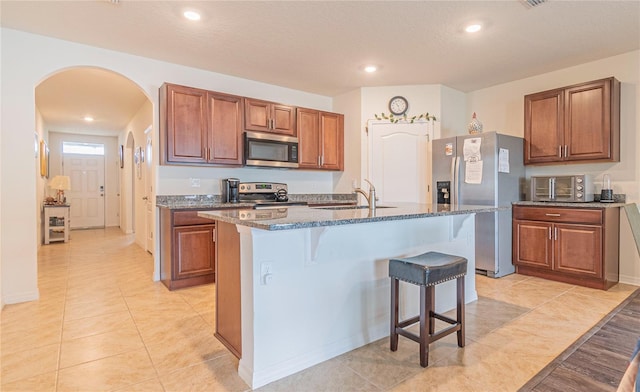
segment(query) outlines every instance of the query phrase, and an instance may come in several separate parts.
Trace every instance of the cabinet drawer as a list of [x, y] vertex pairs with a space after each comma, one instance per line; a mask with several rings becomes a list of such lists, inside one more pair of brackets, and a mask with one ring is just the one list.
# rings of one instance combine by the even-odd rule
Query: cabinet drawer
[[513, 210], [513, 215], [514, 219], [531, 220], [551, 222], [576, 223], [594, 224], [598, 225], [602, 224], [602, 209], [560, 208], [534, 207], [522, 207], [516, 206]]
[[200, 217], [197, 215], [198, 211], [203, 211], [207, 209], [202, 210], [184, 211], [173, 211], [174, 226], [196, 225], [207, 224], [214, 224], [215, 221], [205, 218]]

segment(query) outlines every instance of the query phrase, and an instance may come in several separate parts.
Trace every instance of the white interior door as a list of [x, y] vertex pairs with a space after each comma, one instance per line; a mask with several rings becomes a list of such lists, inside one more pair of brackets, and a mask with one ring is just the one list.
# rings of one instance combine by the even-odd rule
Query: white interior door
[[368, 124], [369, 164], [369, 179], [375, 185], [380, 204], [398, 202], [430, 203], [431, 161], [429, 146], [433, 135], [433, 122], [398, 123], [394, 124], [387, 121], [376, 121], [370, 120]]
[[71, 190], [67, 191], [65, 194], [70, 205], [70, 226], [72, 229], [77, 228], [82, 228], [105, 227], [105, 221], [104, 208], [105, 210], [104, 185], [105, 170], [104, 156], [100, 155], [64, 154], [63, 163], [63, 169], [65, 174], [70, 176], [71, 186]]
[[[153, 217], [153, 205], [152, 201], [153, 193], [152, 168], [152, 143], [151, 132], [146, 132], [146, 144], [144, 158], [144, 190], [145, 212], [146, 250], [153, 255], [154, 247], [154, 235], [153, 230], [154, 226]], [[147, 130], [150, 131], [151, 127]]]

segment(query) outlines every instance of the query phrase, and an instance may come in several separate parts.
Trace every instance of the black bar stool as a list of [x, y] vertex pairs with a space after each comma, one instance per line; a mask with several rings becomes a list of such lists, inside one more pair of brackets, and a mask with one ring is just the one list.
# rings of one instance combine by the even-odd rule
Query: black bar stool
[[[395, 258], [389, 260], [389, 275], [391, 279], [391, 298], [390, 347], [391, 351], [397, 351], [398, 343], [398, 334], [420, 343], [420, 364], [423, 368], [428, 366], [429, 344], [434, 342], [452, 333], [457, 332], [458, 347], [464, 347], [465, 343], [464, 320], [464, 308], [465, 304], [464, 281], [467, 270], [467, 258], [435, 252], [428, 252], [413, 257], [405, 258]], [[435, 313], [435, 285], [453, 279], [457, 279], [457, 320]], [[420, 286], [420, 315], [399, 322], [399, 284], [400, 280]], [[452, 325], [435, 333], [435, 318], [436, 318]], [[419, 336], [403, 329], [420, 321]]]

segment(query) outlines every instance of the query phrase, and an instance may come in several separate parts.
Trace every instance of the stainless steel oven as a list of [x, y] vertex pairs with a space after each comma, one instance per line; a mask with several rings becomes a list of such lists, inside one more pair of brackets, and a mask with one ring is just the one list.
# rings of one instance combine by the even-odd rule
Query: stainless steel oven
[[298, 139], [294, 137], [257, 132], [250, 132], [245, 132], [244, 155], [244, 163], [248, 166], [256, 166], [286, 168], [296, 168], [299, 166], [298, 155]]
[[564, 176], [531, 176], [530, 183], [531, 201], [537, 201], [574, 202], [588, 202], [594, 200], [594, 193], [592, 179], [589, 175], [568, 175]]

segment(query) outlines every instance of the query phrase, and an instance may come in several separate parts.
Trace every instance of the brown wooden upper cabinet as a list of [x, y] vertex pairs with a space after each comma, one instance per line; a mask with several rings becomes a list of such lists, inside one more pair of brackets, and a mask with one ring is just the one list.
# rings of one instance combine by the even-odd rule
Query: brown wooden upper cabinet
[[299, 143], [299, 162], [300, 168], [336, 170], [340, 171], [344, 169], [344, 116], [341, 114], [326, 112], [310, 109], [298, 108], [297, 113], [297, 131]]
[[282, 134], [292, 136], [296, 136], [296, 107], [284, 105], [276, 103], [248, 98], [244, 98], [244, 125], [245, 130], [266, 132]]
[[620, 158], [620, 82], [612, 77], [604, 79], [537, 93], [525, 96], [524, 164], [534, 164], [600, 162], [618, 162]]
[[160, 90], [160, 129], [162, 154], [161, 155], [161, 164], [217, 164], [242, 165], [242, 97], [208, 91], [200, 89], [165, 83]]

